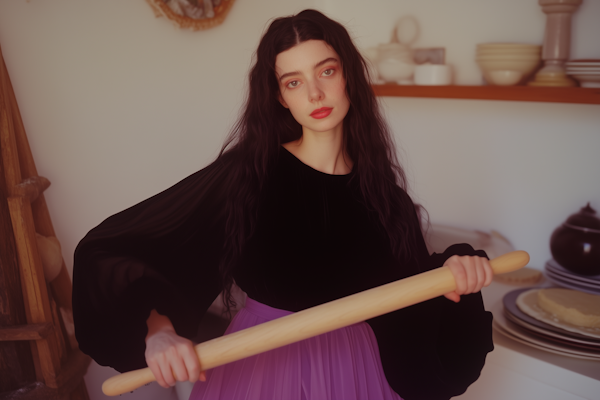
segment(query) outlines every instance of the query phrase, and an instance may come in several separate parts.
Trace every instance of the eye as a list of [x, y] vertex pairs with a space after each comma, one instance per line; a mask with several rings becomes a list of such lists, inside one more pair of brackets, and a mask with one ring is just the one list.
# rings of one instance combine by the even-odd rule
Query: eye
[[299, 81], [295, 80], [294, 81], [290, 81], [286, 86], [289, 88], [293, 88], [297, 87], [300, 83]]
[[333, 74], [335, 70], [333, 68], [329, 68], [331, 69], [328, 69], [324, 71], [323, 71], [322, 75], [325, 76], [329, 76], [333, 75]]

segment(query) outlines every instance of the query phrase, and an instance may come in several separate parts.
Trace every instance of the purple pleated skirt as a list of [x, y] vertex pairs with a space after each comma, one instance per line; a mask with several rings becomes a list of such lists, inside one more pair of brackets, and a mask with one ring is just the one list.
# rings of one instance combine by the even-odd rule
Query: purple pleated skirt
[[[225, 365], [207, 371], [207, 382], [196, 382], [189, 400], [325, 400], [401, 400], [400, 396], [393, 391], [386, 380], [381, 363], [376, 339], [369, 325], [362, 322]], [[231, 333], [291, 314], [291, 312], [270, 307], [248, 298], [245, 307], [235, 316], [225, 334]]]

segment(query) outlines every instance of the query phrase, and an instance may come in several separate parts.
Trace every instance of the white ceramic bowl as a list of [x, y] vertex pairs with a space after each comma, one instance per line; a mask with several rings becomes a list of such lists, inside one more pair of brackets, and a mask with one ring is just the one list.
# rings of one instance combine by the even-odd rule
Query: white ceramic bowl
[[479, 55], [540, 55], [542, 50], [537, 49], [477, 49], [476, 54]]
[[415, 67], [415, 63], [409, 63], [394, 59], [387, 59], [379, 62], [377, 66], [378, 71], [380, 76], [384, 81], [389, 82], [400, 82], [405, 81], [411, 79], [414, 72]]
[[507, 57], [478, 57], [476, 61], [480, 68], [485, 79], [488, 84], [505, 86], [518, 84], [534, 71], [541, 63], [541, 59], [538, 55], [537, 57], [505, 58]]
[[511, 48], [515, 49], [518, 48], [531, 48], [529, 49], [537, 48], [541, 48], [541, 45], [530, 44], [522, 43], [480, 43], [482, 44], [477, 44], [477, 48], [480, 49], [486, 48], [490, 49], [494, 48], [495, 49], [507, 49]]
[[541, 64], [541, 45], [522, 43], [479, 43], [476, 48], [476, 61], [482, 71], [484, 77], [488, 84], [506, 86], [518, 84], [520, 82], [535, 70]]
[[520, 82], [524, 75], [522, 71], [506, 70], [492, 70], [484, 72], [484, 77], [489, 84], [501, 86], [510, 86], [515, 85]]
[[482, 70], [482, 71], [501, 70], [509, 70], [522, 72], [525, 75], [531, 73], [540, 63], [540, 58], [536, 59], [516, 59], [494, 60], [478, 59], [477, 63]]
[[538, 55], [524, 55], [520, 56], [516, 55], [505, 56], [497, 55], [488, 55], [484, 56], [477, 56], [475, 61], [493, 61], [491, 62], [498, 61], [531, 61], [533, 62], [538, 61], [542, 58]]

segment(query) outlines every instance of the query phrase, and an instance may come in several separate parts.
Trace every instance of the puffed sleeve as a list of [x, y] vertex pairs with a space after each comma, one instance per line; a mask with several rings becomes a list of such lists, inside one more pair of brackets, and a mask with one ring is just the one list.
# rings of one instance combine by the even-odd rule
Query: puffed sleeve
[[[460, 303], [455, 303], [442, 296], [368, 321], [377, 337], [383, 367], [390, 386], [405, 400], [438, 400], [447, 399], [464, 393], [470, 384], [477, 380], [484, 365], [487, 353], [493, 350], [491, 322], [492, 318], [491, 313], [485, 311], [480, 293], [461, 296]], [[446, 259], [452, 255], [482, 255], [467, 245], [459, 245], [450, 247], [442, 256], [434, 254], [432, 258], [441, 266]]]
[[228, 179], [235, 157], [227, 152], [209, 166], [188, 177], [170, 188], [136, 205], [110, 217], [89, 232], [77, 246], [74, 257], [73, 280], [73, 307], [76, 337], [82, 350], [101, 365], [110, 366], [121, 372], [145, 367], [145, 337], [147, 333], [146, 321], [152, 308], [169, 317], [179, 335], [189, 338], [195, 337], [200, 319], [221, 290], [219, 263], [224, 250], [225, 205], [229, 188]]
[[[478, 379], [488, 353], [493, 350], [492, 329], [492, 314], [484, 309], [481, 292], [468, 295], [462, 295], [459, 303], [455, 303], [442, 296], [366, 321], [371, 325], [378, 342], [383, 369], [390, 386], [405, 400], [444, 400], [464, 393], [469, 386]], [[442, 254], [429, 255], [422, 234], [418, 234], [414, 241], [419, 260], [406, 263], [409, 275], [440, 267], [451, 255], [476, 255], [488, 258], [484, 251], [476, 251], [468, 244], [453, 245]], [[412, 224], [419, 225], [416, 214]]]

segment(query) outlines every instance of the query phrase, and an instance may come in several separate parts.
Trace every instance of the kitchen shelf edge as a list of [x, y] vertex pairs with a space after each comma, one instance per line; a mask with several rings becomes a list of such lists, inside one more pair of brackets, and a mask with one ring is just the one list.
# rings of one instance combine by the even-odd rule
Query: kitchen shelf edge
[[372, 86], [376, 96], [403, 97], [441, 98], [452, 99], [468, 99], [491, 100], [516, 101], [543, 102], [573, 103], [584, 104], [600, 104], [600, 88], [562, 87], [541, 87], [519, 86], [461, 86], [457, 85], [439, 86], [428, 86], [406, 85], [385, 84]]

